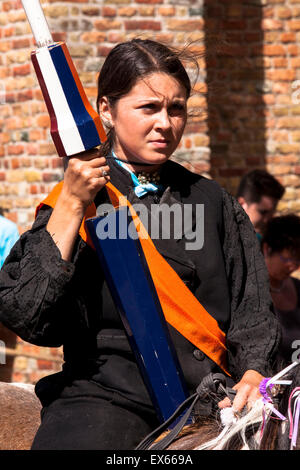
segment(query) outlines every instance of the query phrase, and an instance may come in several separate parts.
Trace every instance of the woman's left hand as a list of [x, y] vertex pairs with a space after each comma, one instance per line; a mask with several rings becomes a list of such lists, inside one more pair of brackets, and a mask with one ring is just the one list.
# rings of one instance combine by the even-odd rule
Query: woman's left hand
[[228, 397], [218, 403], [219, 408], [231, 407], [237, 412], [241, 411], [246, 404], [249, 410], [257, 399], [261, 398], [261, 395], [259, 391], [259, 385], [262, 379], [264, 378], [261, 374], [254, 370], [247, 370], [240, 381], [232, 388], [237, 391], [237, 392], [232, 404]]

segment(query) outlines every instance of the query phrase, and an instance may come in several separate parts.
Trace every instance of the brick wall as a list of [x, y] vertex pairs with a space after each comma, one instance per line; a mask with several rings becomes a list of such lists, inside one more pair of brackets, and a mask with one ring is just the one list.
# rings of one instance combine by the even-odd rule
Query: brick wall
[[293, 0], [254, 0], [245, 2], [223, 1], [206, 2], [212, 5], [205, 10], [205, 29], [207, 37], [212, 31], [218, 30], [222, 32], [227, 43], [212, 61], [207, 61], [207, 79], [210, 86], [208, 97], [210, 146], [211, 150], [211, 175], [232, 192], [236, 191], [241, 175], [253, 168], [264, 167], [281, 181], [287, 189], [284, 199], [280, 204], [279, 210], [300, 211], [300, 163], [299, 145], [300, 111], [298, 90], [300, 85], [295, 82], [300, 78], [299, 44], [300, 36], [300, 2]]
[[[173, 45], [182, 46], [191, 41], [200, 66], [200, 75], [189, 108], [201, 111], [191, 117], [175, 159], [194, 171], [214, 178], [234, 194], [242, 174], [254, 168], [265, 167], [286, 186], [286, 194], [279, 207], [280, 211], [289, 210], [300, 213], [300, 158], [298, 149], [300, 140], [300, 86], [295, 81], [300, 79], [300, 0], [250, 0], [246, 2], [222, 0], [84, 0], [62, 1], [49, 0], [42, 2], [54, 39], [66, 41], [88, 96], [95, 106], [97, 74], [109, 50], [119, 42], [136, 36], [152, 38]], [[0, 1], [0, 205], [7, 209], [9, 217], [17, 223], [21, 232], [31, 226], [35, 207], [62, 177], [62, 161], [56, 156], [49, 132], [49, 119], [30, 60], [30, 53], [34, 48], [34, 42], [20, 0]], [[39, 348], [26, 344], [18, 338], [10, 349], [10, 362], [13, 373], [12, 379], [34, 382], [40, 377], [60, 368], [61, 353], [59, 349]]]

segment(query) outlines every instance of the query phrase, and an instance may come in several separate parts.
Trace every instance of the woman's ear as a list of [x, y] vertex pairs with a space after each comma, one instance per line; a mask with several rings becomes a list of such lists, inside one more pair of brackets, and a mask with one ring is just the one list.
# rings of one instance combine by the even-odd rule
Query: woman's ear
[[106, 127], [109, 128], [113, 127], [113, 120], [111, 111], [111, 107], [109, 103], [108, 99], [106, 96], [102, 96], [98, 102], [99, 112], [101, 120]]

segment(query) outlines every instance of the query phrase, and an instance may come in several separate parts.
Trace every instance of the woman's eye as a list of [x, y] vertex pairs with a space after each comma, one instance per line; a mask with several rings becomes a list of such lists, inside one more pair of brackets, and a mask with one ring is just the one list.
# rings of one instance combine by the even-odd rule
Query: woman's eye
[[178, 111], [182, 111], [186, 108], [185, 107], [183, 104], [179, 103], [175, 103], [169, 108], [172, 110]]
[[[169, 106], [167, 110], [169, 115], [174, 115], [179, 114], [185, 111], [185, 105], [181, 103], [174, 103]], [[140, 108], [150, 112], [155, 112], [161, 109], [162, 108], [158, 105], [154, 103], [146, 103], [142, 105], [141, 106]]]
[[143, 109], [150, 110], [154, 110], [156, 109], [156, 105], [153, 103], [146, 103], [148, 104], [144, 104], [142, 107]]
[[173, 116], [180, 115], [184, 112], [185, 112], [185, 106], [183, 104], [179, 103], [175, 103], [171, 105], [168, 110], [169, 115]]

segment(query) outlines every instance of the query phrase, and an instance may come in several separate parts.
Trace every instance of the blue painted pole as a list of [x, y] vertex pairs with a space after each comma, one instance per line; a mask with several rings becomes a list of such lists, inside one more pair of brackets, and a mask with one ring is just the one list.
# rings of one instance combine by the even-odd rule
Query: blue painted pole
[[[121, 318], [141, 373], [160, 421], [164, 421], [170, 417], [181, 403], [189, 396], [185, 383], [183, 375], [168, 329], [158, 297], [143, 251], [127, 207], [121, 207], [103, 217], [97, 217], [87, 220], [86, 224], [103, 269], [106, 280]], [[103, 232], [106, 226], [107, 231]]]

